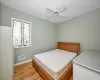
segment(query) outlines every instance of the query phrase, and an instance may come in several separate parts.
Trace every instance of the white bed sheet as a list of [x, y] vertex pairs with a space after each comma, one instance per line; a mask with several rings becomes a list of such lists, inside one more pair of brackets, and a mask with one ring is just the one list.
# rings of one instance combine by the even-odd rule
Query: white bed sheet
[[35, 55], [34, 58], [35, 61], [49, 74], [54, 80], [58, 80], [68, 68], [72, 63], [73, 58], [77, 55], [77, 53], [66, 51], [58, 49], [50, 51]]

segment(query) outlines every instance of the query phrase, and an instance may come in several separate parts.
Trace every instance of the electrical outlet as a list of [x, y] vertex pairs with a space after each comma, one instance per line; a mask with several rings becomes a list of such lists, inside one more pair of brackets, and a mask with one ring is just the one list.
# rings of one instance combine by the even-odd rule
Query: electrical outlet
[[20, 55], [22, 56], [18, 56], [18, 61], [26, 60], [25, 59], [25, 55]]

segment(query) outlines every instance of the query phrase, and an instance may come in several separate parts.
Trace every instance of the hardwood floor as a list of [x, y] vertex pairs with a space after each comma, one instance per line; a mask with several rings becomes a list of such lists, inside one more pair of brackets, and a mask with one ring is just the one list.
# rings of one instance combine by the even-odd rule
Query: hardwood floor
[[[14, 74], [14, 80], [43, 80], [35, 69], [32, 65], [32, 62], [28, 62], [28, 63], [23, 64], [15, 67]], [[73, 80], [72, 77], [72, 75], [69, 80]]]

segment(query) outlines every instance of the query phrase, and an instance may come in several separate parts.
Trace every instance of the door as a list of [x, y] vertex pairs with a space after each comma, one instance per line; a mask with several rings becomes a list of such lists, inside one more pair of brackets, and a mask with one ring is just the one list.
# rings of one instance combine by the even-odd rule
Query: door
[[13, 43], [12, 39], [13, 41], [12, 36], [12, 28], [10, 27], [0, 26], [0, 73], [1, 77], [0, 75], [0, 80], [13, 80], [13, 48], [12, 41]]

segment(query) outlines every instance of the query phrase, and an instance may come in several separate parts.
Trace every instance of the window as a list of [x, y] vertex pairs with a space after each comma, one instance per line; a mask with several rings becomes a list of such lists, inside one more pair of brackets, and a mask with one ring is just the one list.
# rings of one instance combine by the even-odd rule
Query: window
[[25, 47], [29, 47], [31, 44], [31, 34], [30, 36], [31, 33], [31, 29], [30, 31], [31, 25], [31, 23], [26, 21], [16, 19], [12, 19], [13, 33], [13, 46], [16, 48]]

